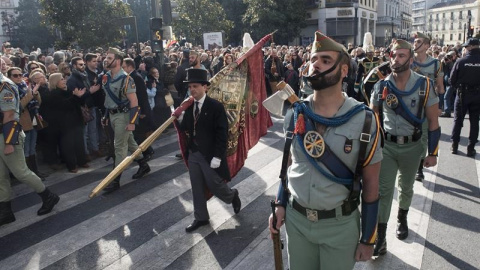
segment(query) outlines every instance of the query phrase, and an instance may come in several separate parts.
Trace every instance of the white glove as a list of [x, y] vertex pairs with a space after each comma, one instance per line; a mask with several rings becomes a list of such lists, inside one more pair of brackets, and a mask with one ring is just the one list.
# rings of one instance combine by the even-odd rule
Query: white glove
[[213, 159], [211, 161], [210, 167], [213, 169], [215, 169], [219, 167], [220, 167], [221, 161], [222, 160], [216, 157], [213, 157]]

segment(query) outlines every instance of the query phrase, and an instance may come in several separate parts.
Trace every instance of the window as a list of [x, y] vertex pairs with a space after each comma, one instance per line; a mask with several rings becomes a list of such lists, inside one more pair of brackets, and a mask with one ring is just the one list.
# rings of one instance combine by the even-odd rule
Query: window
[[459, 19], [463, 19], [462, 11], [459, 11]]
[[458, 40], [461, 41], [462, 39], [462, 35], [460, 32], [458, 35]]
[[453, 40], [453, 34], [450, 34], [450, 40]]
[[0, 0], [0, 7], [13, 7], [12, 2], [12, 0]]

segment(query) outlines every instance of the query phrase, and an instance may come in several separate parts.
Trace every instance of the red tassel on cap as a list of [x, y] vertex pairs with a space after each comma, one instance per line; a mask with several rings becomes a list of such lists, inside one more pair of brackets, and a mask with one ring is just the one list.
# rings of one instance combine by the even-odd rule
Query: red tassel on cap
[[297, 118], [297, 120], [294, 133], [297, 134], [301, 135], [305, 134], [305, 129], [306, 131], [305, 124], [304, 116], [303, 114], [299, 114]]

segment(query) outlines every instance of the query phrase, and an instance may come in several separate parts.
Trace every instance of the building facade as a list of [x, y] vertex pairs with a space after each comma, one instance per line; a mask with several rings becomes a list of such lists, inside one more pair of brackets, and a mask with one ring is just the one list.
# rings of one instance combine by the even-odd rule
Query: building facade
[[415, 32], [423, 32], [427, 31], [427, 12], [430, 7], [440, 2], [445, 1], [449, 1], [447, 0], [412, 0], [412, 17], [413, 21], [412, 26], [412, 31]]
[[15, 10], [18, 6], [18, 0], [0, 0], [0, 12], [1, 26], [0, 42], [3, 43], [7, 41], [11, 41], [16, 33], [17, 28], [16, 21], [16, 15]]
[[470, 12], [470, 26], [472, 26], [474, 35], [479, 32], [480, 26], [480, 22], [478, 18], [480, 5], [480, 1], [476, 0], [456, 0], [452, 1], [438, 3], [430, 8], [427, 13], [427, 33], [441, 45], [448, 44], [455, 44], [458, 42], [463, 43], [466, 39], [467, 33], [469, 29], [469, 10]]
[[385, 46], [389, 44], [392, 38], [410, 39], [413, 20], [412, 15], [412, 4], [411, 0], [378, 0], [378, 7], [377, 34], [375, 40], [375, 46]]
[[319, 30], [340, 43], [346, 45], [349, 43], [360, 45], [363, 41], [363, 37], [366, 32], [371, 32], [374, 38], [377, 32], [376, 28], [377, 14], [376, 10], [378, 0], [326, 0], [322, 1], [314, 0], [307, 0], [307, 27], [302, 30], [301, 35], [301, 44], [305, 45], [312, 41], [314, 31]]

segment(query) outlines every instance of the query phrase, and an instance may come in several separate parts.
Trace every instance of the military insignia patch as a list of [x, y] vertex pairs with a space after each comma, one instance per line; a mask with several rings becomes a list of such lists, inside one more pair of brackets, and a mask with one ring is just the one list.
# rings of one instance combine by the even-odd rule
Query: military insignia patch
[[344, 148], [344, 152], [348, 154], [352, 151], [352, 145], [353, 141], [349, 139], [346, 139], [345, 141]]
[[323, 138], [318, 132], [314, 131], [308, 131], [304, 138], [304, 147], [307, 152], [311, 157], [316, 158], [320, 157], [323, 155], [325, 148], [325, 143]]
[[411, 102], [411, 107], [415, 107], [416, 105], [416, 101], [414, 98]]
[[106, 84], [108, 80], [108, 76], [106, 74], [102, 76], [102, 84], [105, 85]]
[[12, 93], [8, 92], [6, 92], [3, 97], [3, 101], [6, 103], [11, 103], [13, 102], [14, 96]]
[[386, 103], [389, 108], [394, 109], [397, 107], [399, 102], [396, 96], [395, 95], [390, 93], [390, 94], [387, 95], [386, 99]]

